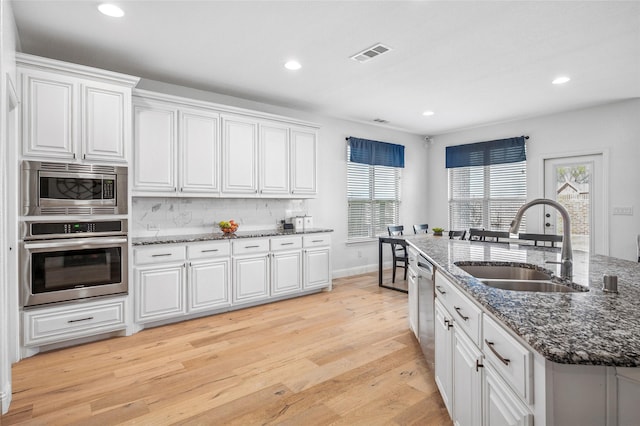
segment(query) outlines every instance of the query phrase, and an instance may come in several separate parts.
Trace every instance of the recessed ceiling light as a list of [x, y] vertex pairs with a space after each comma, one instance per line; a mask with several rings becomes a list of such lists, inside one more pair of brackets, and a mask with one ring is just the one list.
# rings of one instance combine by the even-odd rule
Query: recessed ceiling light
[[301, 68], [301, 64], [298, 62], [294, 60], [289, 60], [291, 61], [286, 62], [284, 66], [288, 69], [291, 70], [298, 70]]
[[105, 15], [112, 17], [120, 17], [124, 16], [124, 11], [119, 7], [113, 4], [105, 3], [98, 5], [98, 10]]
[[552, 82], [552, 84], [557, 85], [565, 84], [566, 83], [570, 81], [570, 78], [566, 76], [562, 76], [555, 78]]
[[422, 113], [423, 116], [433, 116], [435, 113], [433, 111], [427, 110]]

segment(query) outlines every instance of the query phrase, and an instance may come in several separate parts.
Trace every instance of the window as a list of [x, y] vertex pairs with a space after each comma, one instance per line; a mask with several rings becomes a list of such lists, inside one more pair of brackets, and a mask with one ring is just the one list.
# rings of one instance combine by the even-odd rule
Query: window
[[379, 235], [387, 232], [387, 226], [391, 224], [397, 224], [399, 220], [400, 190], [401, 169], [397, 167], [363, 164], [350, 161], [350, 147], [347, 147], [347, 156], [348, 240], [355, 241], [362, 239], [374, 238]]
[[[526, 161], [511, 163], [452, 168], [449, 169], [449, 219], [450, 229], [461, 230], [471, 228], [482, 228], [500, 231], [508, 231], [511, 221], [520, 207], [526, 202]], [[521, 225], [521, 230], [527, 229], [524, 219]]]

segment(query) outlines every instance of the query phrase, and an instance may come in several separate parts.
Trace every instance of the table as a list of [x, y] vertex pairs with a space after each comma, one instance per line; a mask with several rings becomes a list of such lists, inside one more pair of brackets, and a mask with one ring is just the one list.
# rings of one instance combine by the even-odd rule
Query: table
[[381, 287], [398, 291], [405, 293], [409, 292], [406, 290], [390, 286], [383, 285], [383, 278], [382, 280], [383, 272], [383, 244], [398, 244], [406, 248], [407, 244], [403, 236], [380, 236], [379, 239], [379, 271], [378, 275], [379, 283], [379, 287]]

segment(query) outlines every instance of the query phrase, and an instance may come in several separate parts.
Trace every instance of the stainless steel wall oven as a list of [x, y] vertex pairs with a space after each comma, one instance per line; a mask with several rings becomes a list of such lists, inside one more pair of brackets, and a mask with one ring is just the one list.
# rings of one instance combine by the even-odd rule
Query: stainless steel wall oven
[[79, 300], [105, 295], [126, 294], [128, 290], [127, 220], [120, 220], [95, 221], [89, 220], [69, 221], [21, 222], [22, 240], [20, 250], [20, 258], [21, 306], [26, 307]]
[[58, 163], [31, 161], [23, 161], [21, 166], [22, 204], [22, 215], [26, 216], [43, 215], [87, 215], [110, 214], [127, 214], [127, 167], [67, 163]]

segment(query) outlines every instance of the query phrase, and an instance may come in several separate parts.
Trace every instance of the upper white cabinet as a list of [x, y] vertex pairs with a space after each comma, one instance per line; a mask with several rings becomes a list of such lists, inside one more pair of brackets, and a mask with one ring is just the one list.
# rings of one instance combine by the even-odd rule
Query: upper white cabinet
[[173, 103], [144, 98], [135, 96], [134, 101], [134, 163], [133, 178], [134, 196], [149, 193], [157, 195], [193, 194], [211, 196], [218, 196], [219, 189], [219, 114], [208, 110], [184, 107]]
[[317, 126], [310, 124], [257, 112], [141, 90], [134, 92], [134, 145], [133, 196], [182, 196], [263, 198], [307, 198], [317, 195]]
[[24, 157], [47, 160], [84, 161], [107, 163], [124, 163], [128, 161], [131, 136], [131, 90], [139, 78], [116, 73], [24, 54], [16, 54], [22, 105], [22, 153]]
[[295, 128], [291, 130], [291, 149], [292, 153], [291, 172], [292, 177], [291, 182], [291, 193], [296, 196], [313, 195], [317, 194], [317, 135], [316, 130]]
[[257, 181], [258, 167], [258, 121], [237, 116], [223, 116], [222, 149], [223, 193], [231, 195], [256, 195], [258, 191]]

